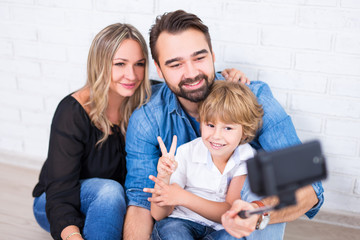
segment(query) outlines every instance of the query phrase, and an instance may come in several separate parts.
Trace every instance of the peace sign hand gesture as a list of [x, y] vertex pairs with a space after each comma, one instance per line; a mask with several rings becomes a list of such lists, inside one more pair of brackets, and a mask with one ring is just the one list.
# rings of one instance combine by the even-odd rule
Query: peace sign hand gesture
[[157, 167], [158, 175], [157, 177], [168, 182], [169, 182], [171, 174], [176, 170], [177, 166], [177, 162], [175, 160], [175, 156], [174, 158], [177, 142], [177, 136], [175, 135], [174, 134], [172, 143], [169, 152], [167, 152], [167, 149], [160, 136], [158, 136], [157, 140], [158, 140], [162, 155], [159, 159]]

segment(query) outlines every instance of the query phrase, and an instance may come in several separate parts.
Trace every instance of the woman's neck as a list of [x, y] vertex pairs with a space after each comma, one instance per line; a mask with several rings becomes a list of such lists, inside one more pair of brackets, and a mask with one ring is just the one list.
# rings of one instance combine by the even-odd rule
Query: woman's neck
[[110, 122], [114, 124], [119, 125], [120, 122], [122, 118], [121, 114], [120, 109], [125, 98], [126, 97], [121, 96], [118, 94], [110, 90], [109, 89], [108, 98], [108, 105], [106, 111], [107, 118], [108, 118]]
[[89, 105], [87, 105], [88, 102], [90, 98], [90, 92], [89, 88], [85, 86], [79, 90], [73, 93], [72, 96], [73, 97], [77, 100], [89, 116], [91, 110]]

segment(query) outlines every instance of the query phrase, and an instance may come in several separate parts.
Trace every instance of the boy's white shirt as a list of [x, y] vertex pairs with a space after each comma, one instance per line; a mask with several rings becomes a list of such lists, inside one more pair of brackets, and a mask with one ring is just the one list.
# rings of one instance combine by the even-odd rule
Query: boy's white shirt
[[[245, 162], [248, 159], [253, 157], [256, 151], [248, 144], [243, 144], [238, 146], [228, 161], [222, 175], [212, 161], [210, 152], [206, 147], [201, 138], [199, 137], [190, 142], [180, 146], [177, 150], [175, 159], [178, 163], [178, 167], [172, 175], [170, 179], [170, 183], [177, 183], [186, 190], [203, 198], [213, 201], [224, 202], [226, 197], [228, 187], [230, 182], [233, 177], [247, 174], [247, 170]], [[219, 223], [213, 222], [190, 210], [181, 206], [176, 206], [174, 210], [169, 216], [170, 217], [185, 219], [193, 221], [213, 228], [216, 230], [220, 230], [224, 227]], [[241, 191], [239, 188], [239, 195]]]

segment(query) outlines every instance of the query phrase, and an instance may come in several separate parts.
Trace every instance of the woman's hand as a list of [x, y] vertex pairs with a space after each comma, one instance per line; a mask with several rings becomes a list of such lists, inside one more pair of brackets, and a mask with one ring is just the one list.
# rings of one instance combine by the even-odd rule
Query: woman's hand
[[77, 226], [73, 225], [69, 225], [62, 230], [61, 234], [61, 238], [64, 240], [83, 240], [83, 238], [81, 234], [80, 235], [80, 230]]
[[232, 68], [230, 69], [224, 69], [221, 73], [226, 80], [227, 81], [236, 82], [240, 82], [243, 84], [250, 84], [250, 80], [246, 77], [244, 73], [239, 70], [235, 69], [236, 68]]
[[162, 153], [162, 157], [160, 157], [158, 163], [157, 168], [158, 174], [158, 178], [163, 179], [165, 179], [169, 180], [172, 173], [176, 170], [177, 166], [177, 162], [175, 161], [175, 157], [174, 155], [176, 150], [177, 140], [177, 136], [175, 135], [174, 134], [172, 143], [169, 152], [167, 152], [167, 149], [160, 136], [157, 138]]

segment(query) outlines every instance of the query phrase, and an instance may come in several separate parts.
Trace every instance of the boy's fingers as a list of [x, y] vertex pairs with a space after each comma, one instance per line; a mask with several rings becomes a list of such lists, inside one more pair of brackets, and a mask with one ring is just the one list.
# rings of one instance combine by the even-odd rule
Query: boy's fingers
[[176, 166], [176, 161], [173, 160], [167, 157], [162, 157], [161, 162], [162, 160], [162, 167], [165, 168], [169, 170], [173, 170]]
[[161, 168], [160, 170], [162, 174], [167, 173], [165, 174], [170, 175], [174, 172], [173, 171], [170, 167], [164, 167], [166, 166], [162, 167]]
[[164, 172], [166, 172], [167, 175], [171, 175], [173, 172], [173, 170], [171, 168], [167, 167], [166, 168], [162, 168], [163, 173]]
[[161, 201], [159, 198], [160, 197], [150, 197], [149, 196], [148, 201], [151, 202], [157, 203]]
[[155, 189], [151, 188], [144, 188], [143, 191], [149, 193], [154, 193], [155, 191]]
[[174, 134], [171, 146], [169, 153], [170, 155], [174, 156], [175, 154], [177, 143], [177, 136], [175, 135]]
[[152, 188], [144, 188], [143, 191], [149, 193], [156, 194], [157, 195], [161, 195], [161, 190], [156, 189]]
[[165, 156], [167, 154], [167, 150], [165, 145], [164, 142], [163, 142], [161, 137], [159, 135], [157, 138], [159, 145], [160, 148], [163, 156]]
[[170, 156], [174, 156], [175, 154], [177, 143], [177, 137], [175, 134], [173, 137], [172, 143], [170, 148], [169, 153], [168, 153], [165, 145], [161, 137], [159, 135], [157, 138], [159, 145], [161, 151], [163, 156], [170, 155]]
[[152, 175], [150, 175], [149, 178], [161, 187], [165, 187], [166, 185], [164, 182]]

